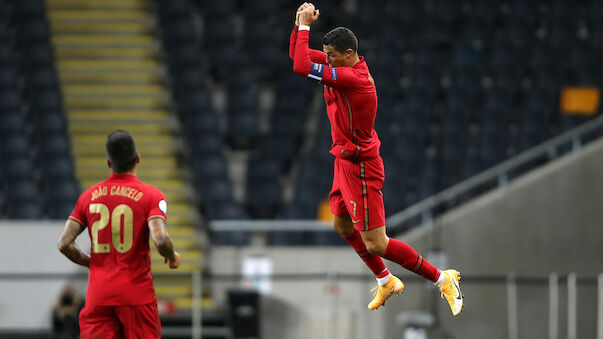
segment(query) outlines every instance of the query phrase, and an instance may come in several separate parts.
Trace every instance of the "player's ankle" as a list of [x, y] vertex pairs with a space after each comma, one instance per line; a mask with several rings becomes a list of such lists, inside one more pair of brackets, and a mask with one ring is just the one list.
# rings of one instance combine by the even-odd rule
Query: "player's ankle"
[[389, 273], [384, 277], [381, 278], [377, 277], [376, 279], [378, 283], [379, 286], [384, 286], [390, 278], [392, 276], [391, 273]]
[[436, 286], [441, 286], [445, 281], [445, 276], [444, 271], [440, 270], [440, 273], [438, 278], [436, 282], [435, 283]]

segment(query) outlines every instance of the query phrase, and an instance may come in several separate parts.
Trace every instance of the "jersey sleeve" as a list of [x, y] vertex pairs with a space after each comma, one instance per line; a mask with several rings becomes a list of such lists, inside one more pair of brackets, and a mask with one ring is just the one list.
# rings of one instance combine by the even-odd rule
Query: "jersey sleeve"
[[320, 82], [326, 86], [338, 89], [350, 88], [359, 87], [365, 85], [364, 81], [359, 78], [356, 73], [352, 71], [352, 68], [348, 67], [330, 67], [325, 65], [323, 73]]
[[167, 218], [167, 203], [164, 194], [160, 190], [155, 188], [152, 192], [151, 197], [149, 201], [149, 207], [148, 211], [147, 220], [148, 220], [154, 217], [159, 217], [165, 219]]
[[[298, 26], [294, 26], [290, 36], [289, 53], [289, 57], [294, 61], [298, 30]], [[315, 63], [326, 64], [326, 53], [318, 50], [309, 49], [310, 57], [311, 61]]]
[[84, 211], [85, 204], [83, 200], [84, 195], [82, 194], [78, 199], [73, 210], [69, 216], [69, 218], [74, 220], [84, 226], [87, 226], [87, 215], [85, 209]]

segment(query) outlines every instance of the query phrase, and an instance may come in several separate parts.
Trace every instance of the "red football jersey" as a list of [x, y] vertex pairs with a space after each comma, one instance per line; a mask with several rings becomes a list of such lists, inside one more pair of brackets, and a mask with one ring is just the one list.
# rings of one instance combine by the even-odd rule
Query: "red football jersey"
[[158, 188], [141, 182], [132, 174], [112, 174], [109, 178], [91, 187], [80, 196], [70, 218], [87, 227], [91, 242], [90, 272], [86, 303], [92, 305], [137, 305], [150, 303], [156, 300], [152, 279], [148, 219], [155, 217], [166, 218], [167, 206], [164, 195]]
[[289, 55], [294, 61], [294, 72], [319, 81], [325, 86], [324, 93], [327, 108], [327, 112], [331, 125], [331, 131], [333, 143], [330, 153], [337, 157], [354, 161], [367, 160], [379, 156], [379, 148], [381, 143], [376, 132], [373, 127], [377, 111], [377, 93], [373, 78], [363, 57], [352, 67], [328, 67], [326, 60], [326, 53], [308, 48], [309, 31], [305, 30], [298, 31], [298, 27], [294, 27], [290, 37]]

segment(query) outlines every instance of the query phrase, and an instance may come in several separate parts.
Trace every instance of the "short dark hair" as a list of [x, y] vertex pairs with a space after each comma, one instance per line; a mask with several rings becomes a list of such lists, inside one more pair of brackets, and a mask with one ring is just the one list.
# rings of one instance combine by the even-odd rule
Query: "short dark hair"
[[128, 131], [118, 129], [108, 134], [106, 145], [107, 154], [114, 173], [128, 173], [135, 165], [138, 154], [134, 140]]
[[349, 29], [345, 27], [337, 27], [332, 30], [323, 36], [322, 41], [323, 45], [330, 45], [334, 47], [338, 52], [344, 52], [348, 49], [350, 49], [356, 53], [358, 48], [358, 41], [356, 37], [353, 32]]

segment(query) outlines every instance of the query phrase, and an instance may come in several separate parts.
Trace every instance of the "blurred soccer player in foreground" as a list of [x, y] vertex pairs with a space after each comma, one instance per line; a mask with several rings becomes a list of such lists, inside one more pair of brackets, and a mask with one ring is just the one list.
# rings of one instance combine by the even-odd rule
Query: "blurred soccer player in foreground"
[[[90, 272], [85, 306], [80, 313], [79, 322], [82, 339], [135, 338], [161, 338], [161, 328], [157, 308], [157, 300], [152, 279], [149, 234], [159, 252], [172, 269], [178, 268], [181, 260], [167, 231], [166, 220], [167, 205], [163, 193], [157, 188], [139, 181], [136, 176], [136, 168], [140, 160], [134, 140], [127, 131], [117, 130], [108, 135], [106, 146], [108, 157], [107, 165], [113, 171], [109, 178], [91, 187], [81, 195], [67, 221], [58, 242], [58, 248], [66, 257], [75, 263], [89, 268]], [[90, 256], [80, 250], [73, 241], [87, 228], [91, 241], [91, 252]]]
[[380, 307], [390, 296], [403, 292], [404, 284], [386, 268], [381, 257], [391, 260], [435, 283], [450, 305], [453, 315], [457, 315], [462, 311], [463, 297], [459, 287], [460, 273], [454, 270], [441, 271], [429, 263], [411, 247], [402, 241], [390, 238], [386, 235], [384, 206], [381, 189], [385, 178], [382, 158], [379, 154], [380, 141], [373, 127], [377, 109], [377, 96], [375, 84], [364, 59], [357, 54], [358, 41], [352, 31], [343, 27], [334, 28], [322, 38], [323, 52], [308, 47], [310, 26], [319, 18], [319, 12], [311, 3], [304, 3], [298, 9], [294, 28], [290, 37], [289, 53], [294, 62], [293, 69], [295, 73], [318, 81], [324, 85], [324, 95], [331, 127], [333, 143], [330, 153], [335, 156], [333, 185], [329, 198], [331, 210], [334, 215], [334, 229], [351, 245], [377, 278], [378, 285], [373, 289], [375, 296], [368, 306], [371, 310]]

